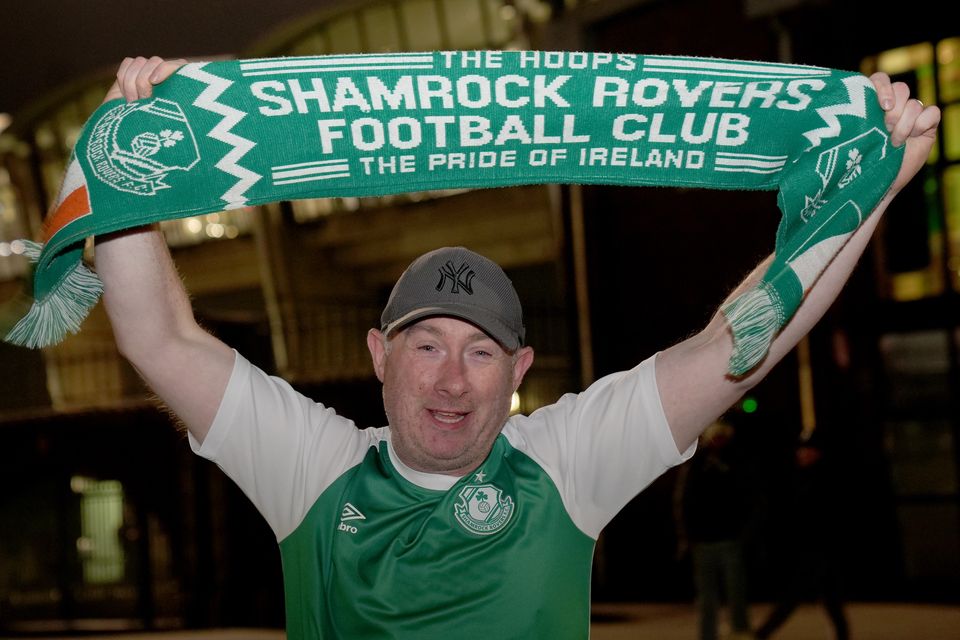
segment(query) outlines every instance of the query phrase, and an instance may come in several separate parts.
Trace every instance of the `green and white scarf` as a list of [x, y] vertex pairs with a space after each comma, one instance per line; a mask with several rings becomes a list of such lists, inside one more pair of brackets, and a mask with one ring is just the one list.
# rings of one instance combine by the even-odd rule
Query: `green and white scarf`
[[90, 236], [158, 221], [283, 200], [343, 196], [368, 196], [420, 190], [550, 183], [683, 186], [725, 189], [777, 190], [782, 219], [776, 238], [775, 258], [759, 284], [724, 307], [736, 344], [728, 370], [742, 376], [763, 358], [776, 332], [789, 320], [820, 273], [886, 192], [901, 165], [902, 151], [891, 147], [871, 82], [862, 75], [819, 67], [702, 58], [578, 52], [502, 51], [433, 52], [260, 59], [187, 64], [155, 89], [153, 97], [128, 104], [119, 100], [102, 105], [85, 124], [71, 157], [58, 200], [46, 224], [45, 245], [30, 245], [36, 259], [30, 310], [6, 336], [6, 341], [31, 347], [52, 344], [77, 329], [102, 290], [98, 278], [82, 264], [83, 241]]

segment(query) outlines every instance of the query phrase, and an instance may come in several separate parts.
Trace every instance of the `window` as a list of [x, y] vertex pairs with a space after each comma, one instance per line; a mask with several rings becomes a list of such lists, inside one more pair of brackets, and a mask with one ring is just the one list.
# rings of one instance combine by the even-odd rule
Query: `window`
[[115, 480], [95, 480], [80, 476], [74, 476], [71, 480], [71, 489], [80, 496], [81, 535], [76, 544], [81, 561], [84, 582], [88, 584], [98, 584], [118, 582], [124, 579], [125, 559], [120, 537], [123, 525], [123, 490], [120, 482]]

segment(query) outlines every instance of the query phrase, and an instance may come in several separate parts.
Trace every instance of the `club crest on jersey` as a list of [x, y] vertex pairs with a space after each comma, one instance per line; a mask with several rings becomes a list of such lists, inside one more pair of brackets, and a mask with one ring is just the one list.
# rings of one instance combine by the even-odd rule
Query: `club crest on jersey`
[[455, 516], [460, 525], [470, 532], [481, 535], [489, 535], [497, 532], [507, 525], [516, 509], [511, 497], [503, 495], [503, 491], [490, 483], [466, 485], [458, 494], [459, 502], [454, 505]]
[[158, 98], [149, 101], [124, 104], [108, 111], [94, 124], [87, 150], [87, 159], [94, 174], [105, 183], [117, 190], [138, 195], [151, 196], [170, 186], [162, 180], [173, 171], [188, 171], [196, 165], [200, 158], [197, 143], [184, 113], [178, 103]]

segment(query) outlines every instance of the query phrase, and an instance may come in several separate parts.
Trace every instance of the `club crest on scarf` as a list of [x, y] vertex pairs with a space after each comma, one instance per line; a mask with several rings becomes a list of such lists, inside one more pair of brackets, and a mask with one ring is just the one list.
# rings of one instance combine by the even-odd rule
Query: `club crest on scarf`
[[200, 153], [192, 130], [180, 106], [173, 101], [158, 98], [145, 102], [138, 102], [121, 105], [105, 113], [94, 125], [87, 151], [87, 158], [94, 174], [102, 181], [117, 190], [138, 195], [151, 196], [170, 186], [162, 181], [172, 171], [189, 171], [200, 159]]

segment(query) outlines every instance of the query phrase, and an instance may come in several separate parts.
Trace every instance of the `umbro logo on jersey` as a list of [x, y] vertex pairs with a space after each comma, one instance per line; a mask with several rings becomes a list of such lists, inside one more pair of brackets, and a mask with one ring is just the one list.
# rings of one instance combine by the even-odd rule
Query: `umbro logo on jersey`
[[341, 513], [341, 520], [363, 520], [367, 517], [353, 505], [347, 501], [344, 506]]
[[354, 534], [358, 532], [357, 526], [346, 524], [346, 521], [361, 520], [365, 520], [366, 516], [362, 512], [349, 502], [346, 502], [341, 512], [341, 522], [339, 523], [338, 530]]

